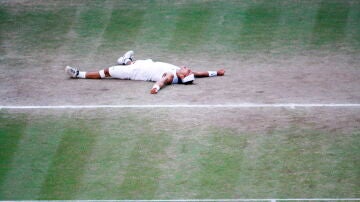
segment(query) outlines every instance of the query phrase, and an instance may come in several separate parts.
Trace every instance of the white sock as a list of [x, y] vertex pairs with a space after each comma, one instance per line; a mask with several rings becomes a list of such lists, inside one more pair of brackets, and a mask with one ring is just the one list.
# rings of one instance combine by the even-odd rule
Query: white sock
[[80, 78], [86, 78], [86, 72], [82, 71], [80, 71], [77, 77]]

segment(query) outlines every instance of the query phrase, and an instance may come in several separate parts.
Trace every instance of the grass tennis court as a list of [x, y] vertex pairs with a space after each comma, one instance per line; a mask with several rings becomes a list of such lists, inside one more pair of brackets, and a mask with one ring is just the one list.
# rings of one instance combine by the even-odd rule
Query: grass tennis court
[[[270, 111], [277, 119], [272, 123], [266, 123], [269, 115], [258, 120], [259, 124], [264, 124], [264, 128], [253, 131], [242, 124], [248, 122], [246, 117], [236, 116], [233, 110], [201, 110], [190, 120], [178, 120], [170, 114], [187, 115], [180, 110], [160, 110], [78, 111], [35, 113], [2, 113], [1, 128], [2, 159], [3, 165], [1, 174], [3, 198], [16, 199], [131, 199], [214, 198], [278, 198], [324, 197], [345, 198], [350, 196], [355, 197], [358, 189], [357, 171], [358, 167], [359, 132], [330, 132], [311, 128], [315, 120], [308, 120], [308, 123], [295, 123], [300, 119], [313, 115], [305, 111], [289, 117], [282, 117], [285, 112], [274, 110]], [[270, 113], [265, 110], [237, 110], [235, 113], [243, 113], [250, 117]], [[217, 118], [204, 118], [203, 116], [216, 112]], [[232, 119], [238, 119], [232, 127], [228, 122]], [[323, 127], [332, 128], [323, 123]]]
[[[0, 8], [0, 200], [63, 200], [190, 199], [343, 198], [360, 198], [360, 107], [237, 108], [224, 106], [243, 103], [360, 104], [360, 2], [356, 0], [318, 0], [298, 1], [294, 0], [190, 1], [97, 1], [55, 1], [1, 0]], [[95, 70], [113, 65], [118, 57], [130, 49], [135, 50], [135, 59], [151, 58], [180, 65], [188, 65], [196, 69], [213, 70], [221, 67], [227, 70], [225, 77], [197, 79], [194, 85], [175, 85], [166, 87], [157, 95], [148, 94], [152, 83], [114, 80], [84, 80], [68, 79], [63, 70], [66, 65], [73, 65], [85, 70]], [[68, 106], [95, 105], [139, 105], [135, 108], [49, 109], [8, 109], [1, 106]], [[225, 105], [217, 108], [185, 108], [177, 105]], [[149, 108], [144, 105], [173, 105], [173, 108]]]

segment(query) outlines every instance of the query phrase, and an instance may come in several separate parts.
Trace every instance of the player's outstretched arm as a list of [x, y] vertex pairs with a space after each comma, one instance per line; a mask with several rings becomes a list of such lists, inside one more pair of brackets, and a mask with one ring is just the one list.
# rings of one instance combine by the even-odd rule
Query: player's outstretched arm
[[167, 85], [171, 84], [174, 77], [174, 75], [170, 73], [165, 73], [161, 79], [162, 80], [157, 81], [152, 88], [150, 92], [152, 94], [157, 94], [160, 89]]
[[224, 69], [220, 69], [216, 71], [193, 71], [195, 77], [207, 77], [222, 76], [225, 74], [225, 70]]

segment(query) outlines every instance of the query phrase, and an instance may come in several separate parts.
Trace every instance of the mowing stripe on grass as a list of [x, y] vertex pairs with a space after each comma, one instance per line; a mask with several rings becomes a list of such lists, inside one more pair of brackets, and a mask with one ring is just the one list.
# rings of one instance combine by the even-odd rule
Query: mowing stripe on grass
[[35, 119], [30, 121], [31, 117], [25, 117], [19, 119], [26, 124], [17, 125], [24, 128], [21, 129], [22, 134], [19, 140], [17, 140], [16, 150], [12, 155], [11, 159], [8, 165], [12, 169], [8, 169], [0, 184], [0, 199], [5, 200], [9, 199], [13, 200], [30, 199], [39, 194], [52, 160], [55, 155], [63, 133], [63, 129], [67, 126], [66, 121], [57, 121], [56, 123], [50, 120], [44, 121], [39, 121]]
[[124, 105], [4, 105], [0, 106], [0, 110], [3, 109], [88, 109], [111, 108], [293, 108], [291, 109], [298, 108], [314, 108], [318, 107], [327, 108], [349, 108], [360, 107], [360, 103], [349, 103], [327, 104], [307, 103], [303, 104], [297, 103], [287, 103], [267, 104], [245, 103], [240, 103], [238, 104], [170, 104], [148, 105], [136, 105], [138, 104], [130, 105], [132, 104]]
[[[196, 3], [188, 3], [182, 7], [179, 11], [176, 21], [176, 27], [171, 41], [168, 48], [174, 51], [179, 51], [181, 52], [185, 50], [191, 50], [204, 43], [207, 41], [203, 41], [203, 36], [205, 33], [206, 27], [209, 25], [208, 20], [213, 14], [211, 9], [205, 4], [200, 4]], [[192, 20], [196, 18], [196, 21]]]
[[[83, 175], [85, 171], [84, 169], [87, 163], [89, 154], [90, 154], [95, 143], [96, 134], [93, 130], [89, 130], [86, 128], [81, 128], [68, 124], [64, 131], [62, 131], [62, 137], [54, 154], [46, 176], [41, 188], [38, 199], [58, 199], [60, 200], [64, 198], [69, 199], [73, 198], [77, 192]], [[75, 121], [79, 124], [80, 120]]]
[[315, 26], [313, 32], [313, 37], [312, 42], [316, 47], [327, 44], [332, 44], [338, 42], [342, 43], [345, 36], [346, 35], [345, 30], [348, 19], [348, 15], [350, 8], [349, 2], [345, 1], [333, 2], [326, 1], [322, 1], [319, 6], [318, 12], [317, 13]]
[[[0, 184], [2, 183], [8, 171], [11, 170], [11, 161], [17, 150], [22, 137], [24, 136], [24, 132], [27, 125], [27, 120], [26, 122], [27, 115], [23, 115], [19, 118], [15, 119], [9, 116], [5, 113], [0, 113], [0, 149], [1, 147], [0, 154]], [[0, 194], [1, 196], [1, 189]]]

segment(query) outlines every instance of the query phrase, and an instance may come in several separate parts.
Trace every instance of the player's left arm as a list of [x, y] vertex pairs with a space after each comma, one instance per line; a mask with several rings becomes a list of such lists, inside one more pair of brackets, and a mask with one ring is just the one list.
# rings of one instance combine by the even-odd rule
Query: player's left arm
[[150, 92], [152, 94], [157, 94], [159, 90], [167, 85], [173, 84], [172, 83], [174, 76], [172, 73], [165, 73], [161, 79], [154, 84]]
[[193, 71], [194, 76], [197, 77], [209, 77], [220, 76], [224, 76], [225, 72], [225, 70], [224, 69], [220, 69], [216, 71]]

